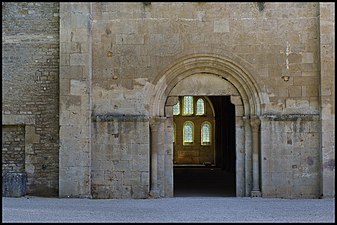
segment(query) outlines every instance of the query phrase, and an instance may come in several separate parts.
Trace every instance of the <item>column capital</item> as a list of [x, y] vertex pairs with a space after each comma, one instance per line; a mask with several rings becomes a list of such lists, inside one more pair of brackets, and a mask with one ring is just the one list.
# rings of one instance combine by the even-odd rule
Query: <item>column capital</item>
[[251, 115], [250, 124], [251, 125], [253, 129], [258, 129], [261, 123], [261, 121], [258, 116], [254, 116], [256, 115], [252, 116]]
[[236, 117], [235, 118], [235, 122], [237, 127], [243, 127], [245, 124], [245, 122], [242, 117], [238, 116]]
[[169, 96], [167, 99], [165, 106], [172, 106], [178, 103], [179, 99], [179, 97], [177, 96]]
[[159, 125], [165, 121], [165, 119], [168, 119], [165, 117], [151, 117], [149, 120], [149, 124], [151, 128], [152, 129], [154, 130], [158, 128], [158, 124]]

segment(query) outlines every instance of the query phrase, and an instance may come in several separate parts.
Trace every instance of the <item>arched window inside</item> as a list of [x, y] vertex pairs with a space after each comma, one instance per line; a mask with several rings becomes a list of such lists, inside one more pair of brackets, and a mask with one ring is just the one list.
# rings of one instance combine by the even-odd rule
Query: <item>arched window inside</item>
[[196, 110], [196, 115], [204, 115], [205, 113], [205, 107], [204, 100], [201, 98], [200, 98], [197, 100], [196, 107], [197, 105]]
[[191, 121], [187, 121], [184, 123], [183, 130], [183, 144], [185, 145], [192, 144], [194, 139], [194, 126], [192, 122]]
[[193, 113], [193, 96], [184, 96], [183, 99], [183, 114], [186, 115], [192, 115]]
[[179, 115], [180, 113], [180, 105], [179, 100], [173, 107], [173, 115]]
[[204, 145], [210, 145], [211, 143], [211, 124], [209, 122], [205, 122], [202, 124], [201, 131], [201, 144]]

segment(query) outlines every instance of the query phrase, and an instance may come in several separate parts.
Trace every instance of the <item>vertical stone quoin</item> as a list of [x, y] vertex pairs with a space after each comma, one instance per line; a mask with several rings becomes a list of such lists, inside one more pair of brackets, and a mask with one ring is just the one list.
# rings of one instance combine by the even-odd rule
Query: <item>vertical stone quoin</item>
[[320, 80], [320, 100], [321, 104], [320, 108], [321, 124], [321, 162], [322, 166], [321, 173], [322, 178], [321, 183], [321, 193], [322, 197], [335, 197], [335, 143], [333, 139], [335, 136], [335, 3], [329, 3], [321, 2], [319, 5], [319, 20], [320, 60], [321, 75]]
[[60, 140], [59, 169], [60, 173], [59, 180], [59, 196], [64, 197], [91, 197], [91, 146], [92, 138], [91, 131], [92, 123], [91, 119], [92, 111], [92, 105], [91, 98], [92, 92], [91, 88], [92, 80], [92, 54], [91, 49], [92, 45], [91, 41], [92, 37], [92, 3], [79, 3], [65, 2], [60, 4], [60, 69], [60, 101]]

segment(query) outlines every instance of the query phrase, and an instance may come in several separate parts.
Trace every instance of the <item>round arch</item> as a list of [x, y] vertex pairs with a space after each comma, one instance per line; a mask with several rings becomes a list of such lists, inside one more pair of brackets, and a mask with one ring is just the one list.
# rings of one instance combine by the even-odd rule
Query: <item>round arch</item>
[[178, 63], [169, 68], [158, 80], [155, 85], [154, 92], [150, 101], [150, 116], [158, 116], [162, 117], [165, 116], [165, 107], [166, 101], [172, 89], [182, 80], [189, 76], [196, 74], [212, 74], [220, 77], [231, 83], [238, 91], [242, 99], [244, 107], [244, 115], [261, 115], [262, 96], [257, 84], [250, 73], [243, 67], [239, 65], [229, 58], [226, 58], [222, 56], [211, 54], [194, 54], [192, 55], [181, 58]]
[[[185, 79], [198, 76], [200, 74], [218, 79], [219, 83], [225, 84], [222, 89], [231, 88], [235, 94], [223, 93], [219, 95], [230, 95], [232, 103], [237, 107], [243, 108], [236, 116], [236, 140], [241, 140], [236, 144], [237, 192], [237, 196], [261, 196], [259, 172], [259, 126], [260, 124], [259, 117], [262, 113], [261, 105], [263, 105], [263, 99], [258, 86], [252, 75], [242, 65], [242, 61], [240, 61], [240, 65], [230, 58], [214, 54], [193, 54], [180, 58], [177, 63], [168, 68], [155, 82], [154, 90], [150, 99], [149, 97], [150, 105], [151, 152], [151, 182], [150, 195], [155, 196], [173, 196], [173, 147], [171, 141], [173, 123], [172, 114], [172, 108], [178, 94], [170, 94], [175, 87]], [[247, 68], [252, 68], [248, 64]], [[162, 160], [160, 164], [158, 158]]]

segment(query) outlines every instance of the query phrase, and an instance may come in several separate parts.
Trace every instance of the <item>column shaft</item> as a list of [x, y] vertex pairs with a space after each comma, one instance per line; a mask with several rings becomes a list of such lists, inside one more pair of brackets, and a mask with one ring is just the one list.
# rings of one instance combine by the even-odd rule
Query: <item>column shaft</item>
[[253, 116], [251, 119], [250, 123], [252, 128], [252, 132], [253, 152], [253, 186], [251, 194], [252, 197], [261, 197], [260, 185], [260, 181], [259, 160], [259, 136], [260, 124], [260, 120], [257, 116]]
[[252, 169], [253, 171], [252, 162], [252, 140], [250, 124], [249, 120], [249, 116], [244, 116], [243, 118], [245, 126], [245, 171], [245, 196], [247, 196], [247, 197], [251, 195], [252, 185]]

